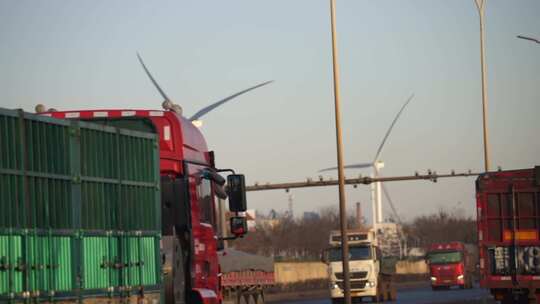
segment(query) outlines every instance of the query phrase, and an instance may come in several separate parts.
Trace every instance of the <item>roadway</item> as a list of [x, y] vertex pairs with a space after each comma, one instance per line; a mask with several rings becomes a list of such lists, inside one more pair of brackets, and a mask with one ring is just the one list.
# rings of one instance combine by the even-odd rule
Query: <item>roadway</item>
[[[437, 303], [441, 304], [460, 303], [477, 303], [481, 304], [494, 303], [487, 290], [476, 287], [472, 289], [463, 290], [457, 289], [433, 291], [429, 288], [423, 287], [399, 290], [398, 289], [397, 301], [391, 302], [383, 302], [386, 303], [411, 304], [424, 304]], [[330, 298], [320, 298], [318, 299], [303, 299], [289, 300], [274, 302], [272, 303], [279, 304], [331, 304]], [[369, 301], [365, 300], [364, 302], [368, 303]]]

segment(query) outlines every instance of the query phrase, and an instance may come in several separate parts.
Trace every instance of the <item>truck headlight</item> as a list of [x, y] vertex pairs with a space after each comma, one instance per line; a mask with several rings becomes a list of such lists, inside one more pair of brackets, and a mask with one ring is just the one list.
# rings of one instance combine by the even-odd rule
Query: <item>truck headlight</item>
[[464, 279], [464, 275], [459, 275], [457, 278], [457, 280], [460, 280]]
[[431, 281], [434, 281], [432, 282], [437, 281], [437, 278], [432, 276], [431, 279]]
[[333, 289], [337, 289], [340, 287], [335, 283], [330, 283], [330, 288]]
[[367, 287], [372, 288], [370, 287], [375, 287], [376, 283], [372, 281], [368, 281], [366, 284]]

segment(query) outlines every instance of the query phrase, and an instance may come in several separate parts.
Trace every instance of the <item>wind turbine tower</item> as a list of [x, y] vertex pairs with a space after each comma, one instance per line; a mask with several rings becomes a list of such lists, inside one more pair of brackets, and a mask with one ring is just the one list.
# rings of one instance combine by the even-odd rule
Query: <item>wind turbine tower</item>
[[293, 218], [293, 194], [291, 193], [289, 193], [288, 200], [288, 212], [290, 217]]
[[[382, 223], [383, 221], [382, 200], [381, 186], [381, 182], [376, 182], [375, 185], [375, 196], [371, 197], [375, 200], [371, 203], [376, 211], [376, 223]], [[384, 162], [383, 162], [379, 160], [375, 162], [374, 167], [375, 177], [379, 177], [380, 168], [381, 170], [384, 166]]]

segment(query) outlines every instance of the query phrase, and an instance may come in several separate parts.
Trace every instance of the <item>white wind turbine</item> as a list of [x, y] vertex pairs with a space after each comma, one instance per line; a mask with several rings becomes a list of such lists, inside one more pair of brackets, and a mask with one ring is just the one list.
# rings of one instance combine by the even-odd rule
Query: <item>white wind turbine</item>
[[[201, 109], [194, 114], [188, 118], [195, 126], [200, 127], [202, 126], [202, 122], [200, 119], [201, 117], [214, 109], [227, 102], [234, 98], [246, 93], [257, 88], [262, 87], [274, 81], [267, 81], [248, 88], [215, 102]], [[140, 55], [137, 52], [137, 56], [145, 72], [161, 95], [164, 100], [162, 106], [166, 110], [171, 110], [175, 112], [180, 115], [182, 115], [182, 108], [178, 104], [174, 104], [165, 93], [155, 80], [146, 66], [143, 61]]]
[[[405, 108], [414, 97], [414, 92], [402, 106], [389, 127], [384, 137], [377, 150], [373, 161], [369, 163], [362, 163], [347, 165], [343, 167], [346, 169], [356, 169], [371, 168], [373, 169], [372, 176], [377, 178], [379, 175], [380, 169], [384, 167], [384, 163], [379, 158], [383, 148], [394, 126]], [[375, 229], [376, 224], [383, 222], [381, 192], [381, 187], [394, 215], [398, 222], [402, 222], [398, 214], [387, 190], [383, 183], [379, 182], [371, 183], [372, 215], [373, 213], [373, 224]], [[336, 170], [338, 167], [331, 167], [318, 171], [320, 172]]]

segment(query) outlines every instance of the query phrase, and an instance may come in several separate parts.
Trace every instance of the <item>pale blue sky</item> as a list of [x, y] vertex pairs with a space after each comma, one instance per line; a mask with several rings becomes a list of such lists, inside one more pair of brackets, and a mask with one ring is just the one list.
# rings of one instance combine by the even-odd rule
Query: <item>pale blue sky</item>
[[[61, 109], [98, 108], [159, 108], [162, 100], [144, 74], [134, 54], [139, 50], [154, 75], [170, 97], [182, 105], [186, 114], [192, 114], [205, 105], [244, 88], [274, 78], [275, 83], [247, 94], [204, 117], [203, 129], [210, 148], [216, 150], [218, 164], [223, 167], [233, 167], [246, 174], [249, 183], [292, 181], [316, 176], [319, 168], [335, 165], [335, 147], [328, 1], [302, 0], [248, 1], [0, 1], [0, 107], [31, 109], [38, 102]], [[441, 172], [450, 170], [483, 169], [478, 18], [473, 0], [423, 0], [395, 1], [337, 0], [337, 11], [341, 69], [345, 159], [347, 163], [370, 161], [389, 123], [407, 96], [414, 92], [416, 96], [402, 116], [381, 155], [385, 162], [384, 175], [403, 175], [430, 168]], [[493, 0], [487, 2], [486, 21], [489, 104], [489, 121], [493, 167], [522, 168], [539, 164], [540, 144], [538, 140], [540, 105], [540, 45], [514, 38], [519, 34], [540, 37], [540, 1], [517, 1]], [[473, 178], [440, 181], [436, 184], [425, 182], [408, 182], [387, 184], [400, 213], [405, 218], [437, 210], [442, 205], [452, 210], [457, 202], [471, 214], [475, 211]], [[296, 213], [337, 204], [337, 188], [293, 190]], [[266, 213], [271, 208], [286, 209], [288, 196], [282, 191], [249, 194], [249, 205]], [[359, 200], [365, 203], [365, 213], [370, 214], [368, 188], [361, 186], [357, 189], [347, 188], [347, 198], [350, 205]]]

